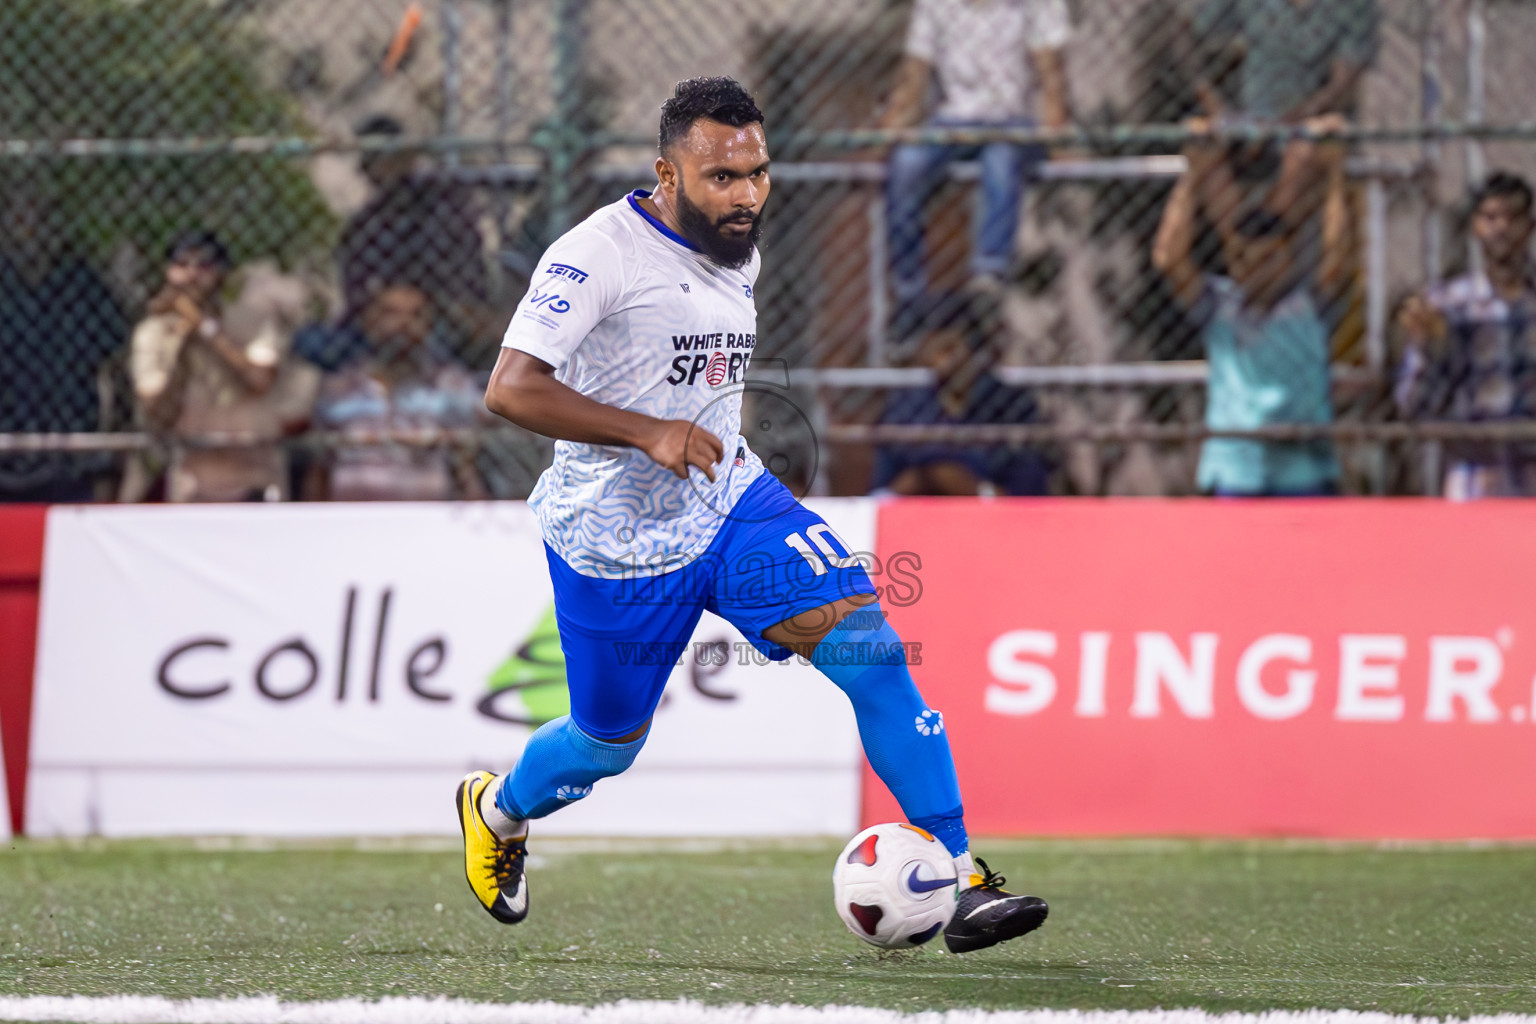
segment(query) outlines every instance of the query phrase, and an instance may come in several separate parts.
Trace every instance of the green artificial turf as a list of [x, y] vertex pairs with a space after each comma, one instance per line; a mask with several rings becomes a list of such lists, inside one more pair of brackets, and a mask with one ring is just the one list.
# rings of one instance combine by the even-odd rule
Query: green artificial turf
[[911, 1010], [945, 1008], [1352, 1008], [1439, 1015], [1536, 1011], [1536, 848], [1380, 847], [1256, 843], [985, 841], [978, 850], [1018, 885], [1051, 901], [1051, 918], [1039, 933], [991, 950], [953, 957], [934, 947], [894, 954], [867, 948], [846, 932], [830, 906], [831, 844], [600, 844], [533, 840], [530, 920], [514, 928], [497, 925], [472, 901], [455, 847], [286, 846], [268, 850], [128, 842], [14, 843], [0, 855], [0, 994], [276, 995], [288, 1000], [442, 994], [481, 1000], [599, 1003], [625, 998], [859, 1004]]

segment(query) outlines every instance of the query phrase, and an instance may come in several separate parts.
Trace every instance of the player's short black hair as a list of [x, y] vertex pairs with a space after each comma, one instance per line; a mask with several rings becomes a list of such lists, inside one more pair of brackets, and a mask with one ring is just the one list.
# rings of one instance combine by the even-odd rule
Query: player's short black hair
[[196, 252], [208, 254], [220, 269], [227, 270], [231, 267], [232, 263], [229, 251], [220, 238], [211, 231], [201, 228], [195, 228], [183, 232], [172, 239], [166, 248], [165, 258], [167, 263], [174, 263], [184, 254]]
[[1264, 239], [1282, 237], [1285, 233], [1285, 225], [1283, 219], [1272, 212], [1262, 209], [1252, 209], [1237, 222], [1235, 229], [1237, 236], [1246, 239]]
[[659, 149], [665, 153], [700, 120], [711, 120], [734, 127], [763, 123], [764, 117], [750, 93], [735, 79], [723, 76], [693, 78], [677, 83], [673, 95], [662, 104], [659, 134]]
[[1473, 197], [1472, 210], [1476, 210], [1487, 200], [1493, 198], [1508, 198], [1518, 200], [1523, 211], [1529, 213], [1533, 207], [1533, 193], [1531, 185], [1521, 176], [1507, 172], [1499, 171], [1489, 176], [1475, 192]]

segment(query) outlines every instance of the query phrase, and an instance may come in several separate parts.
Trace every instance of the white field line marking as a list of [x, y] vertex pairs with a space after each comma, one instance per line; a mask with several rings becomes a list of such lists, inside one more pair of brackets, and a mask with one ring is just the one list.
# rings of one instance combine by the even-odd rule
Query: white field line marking
[[[999, 1011], [959, 1010], [911, 1013], [855, 1006], [707, 1006], [694, 1002], [627, 1001], [591, 1007], [546, 1002], [498, 1004], [443, 999], [389, 998], [378, 1001], [281, 1002], [274, 997], [174, 1000], [147, 996], [67, 997], [0, 997], [0, 1021], [68, 1021], [83, 1024], [1422, 1024], [1439, 1019], [1340, 1010], [1274, 1011], [1257, 1014], [1211, 1014], [1195, 1009], [1159, 1011]], [[1464, 1024], [1536, 1024], [1536, 1015], [1471, 1016]]]
[[944, 980], [958, 978], [974, 980], [1014, 981], [1023, 980], [1094, 982], [1111, 987], [1150, 984], [1222, 983], [1227, 985], [1262, 984], [1310, 986], [1364, 986], [1386, 988], [1436, 988], [1447, 989], [1536, 991], [1536, 982], [1516, 983], [1421, 981], [1397, 981], [1350, 979], [1346, 981], [1318, 978], [1277, 977], [1257, 975], [1222, 974], [1219, 978], [1169, 975], [1161, 977], [1100, 975], [1089, 973], [1067, 974], [1039, 973], [1010, 973], [1006, 974], [963, 972], [922, 973], [903, 971], [902, 980]]

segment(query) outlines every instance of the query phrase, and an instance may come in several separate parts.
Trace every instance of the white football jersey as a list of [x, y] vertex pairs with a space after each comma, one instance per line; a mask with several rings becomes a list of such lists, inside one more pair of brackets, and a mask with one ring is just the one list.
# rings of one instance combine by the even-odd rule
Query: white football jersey
[[725, 452], [713, 483], [696, 467], [684, 481], [636, 448], [557, 441], [553, 463], [540, 478], [530, 498], [547, 543], [578, 573], [604, 579], [656, 574], [679, 569], [706, 549], [739, 497], [764, 469], [739, 433], [743, 382], [757, 337], [753, 289], [759, 266], [758, 253], [739, 270], [720, 267], [644, 210], [637, 201], [649, 194], [640, 190], [600, 210], [557, 240], [544, 254], [506, 332], [502, 346], [522, 350], [555, 367], [557, 380], [595, 401], [655, 417], [694, 422], [721, 438]]

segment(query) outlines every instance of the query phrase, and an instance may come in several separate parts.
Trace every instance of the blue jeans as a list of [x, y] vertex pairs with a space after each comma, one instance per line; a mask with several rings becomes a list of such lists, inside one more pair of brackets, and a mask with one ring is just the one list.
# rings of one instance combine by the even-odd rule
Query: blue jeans
[[[1009, 267], [1028, 174], [1044, 157], [1043, 147], [991, 142], [984, 145], [903, 144], [892, 148], [886, 184], [886, 210], [893, 288], [896, 298], [907, 302], [921, 295], [927, 288], [923, 239], [925, 210], [930, 199], [946, 179], [945, 169], [952, 160], [980, 158], [982, 201], [974, 232], [972, 268], [974, 274], [1003, 274]], [[933, 121], [931, 127], [1028, 127], [1026, 122], [986, 125], [969, 122]]]

